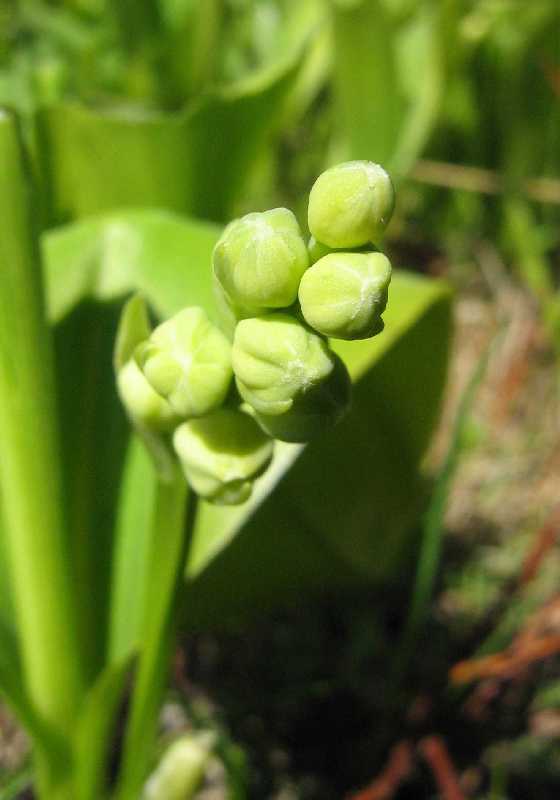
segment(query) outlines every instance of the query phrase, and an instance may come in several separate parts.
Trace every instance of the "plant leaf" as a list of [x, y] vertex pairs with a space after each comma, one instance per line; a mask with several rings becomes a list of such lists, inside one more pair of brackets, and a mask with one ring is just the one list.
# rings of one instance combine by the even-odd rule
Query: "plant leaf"
[[131, 111], [102, 111], [75, 104], [64, 103], [39, 110], [37, 123], [40, 134], [39, 163], [41, 173], [49, 179], [44, 181], [49, 221], [54, 224], [108, 210], [130, 206], [157, 207], [217, 220], [226, 220], [236, 198], [243, 189], [248, 175], [285, 96], [297, 76], [300, 48], [281, 61], [237, 83], [208, 92], [185, 110], [172, 114]]
[[77, 793], [77, 800], [97, 800], [106, 795], [104, 783], [106, 776], [103, 771], [106, 763], [106, 757], [111, 745], [111, 735], [118, 707], [121, 700], [126, 679], [131, 666], [131, 658], [125, 658], [105, 668], [87, 694], [83, 710], [78, 725], [75, 750], [76, 768], [75, 789]]
[[60, 387], [60, 412], [67, 496], [67, 512], [73, 531], [72, 556], [81, 616], [88, 622], [82, 626], [90, 680], [94, 678], [104, 662], [107, 644], [109, 604], [113, 540], [120, 476], [129, 436], [129, 426], [116, 395], [111, 353], [116, 332], [120, 301], [129, 292], [140, 289], [158, 315], [167, 316], [190, 302], [211, 309], [213, 305], [210, 282], [203, 276], [208, 270], [209, 254], [218, 236], [218, 229], [206, 223], [195, 223], [162, 211], [132, 211], [122, 214], [87, 220], [52, 231], [43, 238], [46, 273], [47, 302], [51, 320], [56, 322], [57, 368]]
[[[55, 230], [42, 238], [46, 269], [47, 302], [51, 320], [56, 323], [55, 333], [65, 476], [67, 491], [67, 513], [72, 529], [72, 561], [81, 619], [88, 621], [82, 625], [90, 681], [95, 678], [106, 658], [107, 638], [115, 640], [114, 621], [108, 618], [114, 526], [138, 525], [137, 507], [141, 499], [149, 509], [150, 488], [145, 489], [141, 497], [133, 492], [131, 502], [118, 506], [119, 481], [130, 429], [116, 394], [112, 362], [112, 353], [121, 299], [134, 289], [140, 289], [158, 315], [168, 316], [190, 302], [213, 310], [212, 291], [209, 279], [209, 254], [220, 232], [215, 226], [181, 219], [175, 215], [158, 211], [136, 211], [89, 220]], [[127, 633], [134, 630], [134, 600], [126, 602], [140, 579], [135, 575], [114, 591], [122, 598], [123, 627]], [[137, 536], [129, 548], [123, 544], [127, 570], [133, 554], [143, 555]], [[131, 649], [111, 644], [110, 650], [124, 656]]]
[[119, 307], [114, 303], [99, 304], [88, 298], [76, 306], [55, 328], [55, 344], [62, 461], [64, 471], [66, 516], [72, 533], [69, 544], [71, 569], [75, 587], [77, 611], [80, 622], [79, 633], [88, 683], [94, 680], [104, 663], [113, 529], [119, 488], [119, 482], [130, 426], [119, 408], [116, 394], [112, 358]]
[[46, 292], [50, 318], [57, 324], [81, 301], [88, 299], [105, 303], [119, 299], [134, 290], [146, 296], [158, 316], [172, 315], [186, 304], [201, 305], [211, 316], [215, 315], [212, 288], [209, 278], [211, 251], [220, 234], [220, 229], [215, 225], [182, 217], [165, 211], [151, 209], [127, 211], [93, 218], [58, 228], [42, 237], [46, 266]]

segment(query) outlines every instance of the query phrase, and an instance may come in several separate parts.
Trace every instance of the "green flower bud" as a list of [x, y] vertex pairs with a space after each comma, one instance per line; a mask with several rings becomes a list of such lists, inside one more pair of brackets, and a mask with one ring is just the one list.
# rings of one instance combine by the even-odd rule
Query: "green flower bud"
[[197, 494], [217, 504], [230, 505], [242, 503], [250, 497], [254, 479], [266, 469], [272, 457], [273, 443], [260, 429], [252, 417], [240, 411], [228, 409], [221, 409], [212, 415], [184, 423], [176, 429], [173, 439], [174, 448], [178, 455], [187, 479]]
[[232, 353], [232, 361], [238, 389], [243, 399], [259, 413], [269, 415], [283, 414], [290, 410], [296, 400], [321, 384], [330, 376], [335, 364], [334, 354], [323, 339], [288, 314], [275, 313], [241, 321], [236, 328]]
[[394, 210], [394, 190], [390, 177], [381, 166], [367, 161], [352, 161], [330, 168], [321, 174], [311, 189], [309, 200], [308, 215], [309, 230], [315, 239], [331, 248], [347, 248], [356, 247], [370, 243], [378, 244]]
[[335, 365], [330, 375], [326, 380], [297, 399], [286, 413], [278, 415], [255, 414], [256, 419], [265, 432], [277, 439], [288, 442], [307, 442], [321, 434], [328, 428], [334, 426], [348, 410], [351, 398], [351, 380], [343, 361], [335, 355]]
[[141, 427], [151, 431], [166, 432], [172, 430], [179, 420], [168, 402], [155, 392], [134, 360], [129, 360], [117, 373], [117, 387], [120, 398], [132, 422]]
[[211, 757], [215, 737], [211, 734], [202, 734], [195, 735], [186, 735], [172, 743], [164, 753], [157, 767], [146, 782], [142, 796], [142, 800], [187, 800], [194, 797], [203, 779], [206, 767]]
[[381, 253], [341, 253], [325, 255], [305, 273], [300, 284], [299, 299], [303, 316], [308, 324], [323, 335], [343, 339], [361, 339], [371, 337], [383, 329], [382, 314], [386, 306], [391, 275], [390, 261]]
[[132, 423], [151, 456], [160, 479], [167, 481], [171, 479], [175, 470], [176, 459], [171, 449], [169, 434], [181, 420], [175, 413], [167, 401], [156, 393], [143, 374], [134, 357], [136, 350], [149, 338], [151, 331], [146, 303], [140, 295], [135, 295], [124, 305], [119, 323], [114, 352], [114, 364], [117, 381], [117, 389], [122, 402]]
[[214, 273], [230, 302], [235, 306], [252, 309], [254, 314], [266, 308], [286, 308], [295, 301], [300, 280], [309, 264], [307, 249], [295, 217], [289, 209], [280, 208], [260, 213], [251, 213], [229, 224], [214, 249], [213, 258]]
[[191, 307], [183, 310], [156, 328], [146, 343], [140, 345], [135, 352], [135, 357], [148, 381], [155, 391], [165, 399], [176, 413], [184, 418], [201, 416], [218, 408], [225, 400], [232, 379], [231, 346], [224, 334], [211, 324], [203, 310], [197, 307]]

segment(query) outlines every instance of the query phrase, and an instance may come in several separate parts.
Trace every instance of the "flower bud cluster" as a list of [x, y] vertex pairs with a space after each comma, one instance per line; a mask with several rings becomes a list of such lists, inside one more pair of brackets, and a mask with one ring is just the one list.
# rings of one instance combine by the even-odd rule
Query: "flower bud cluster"
[[165, 443], [181, 465], [188, 481], [199, 495], [215, 503], [230, 504], [243, 502], [250, 496], [254, 480], [267, 468], [272, 456], [273, 441], [306, 442], [342, 418], [350, 404], [351, 382], [345, 365], [329, 346], [328, 338], [361, 339], [381, 333], [392, 268], [387, 258], [376, 249], [394, 207], [394, 192], [389, 176], [379, 165], [357, 160], [329, 169], [318, 178], [310, 193], [308, 222], [311, 238], [307, 245], [293, 213], [283, 208], [246, 215], [228, 224], [213, 252], [213, 278], [218, 310], [224, 332], [213, 325], [200, 307], [186, 308], [151, 331], [145, 311], [125, 310], [119, 335], [117, 366], [119, 394], [135, 427], [149, 439]]

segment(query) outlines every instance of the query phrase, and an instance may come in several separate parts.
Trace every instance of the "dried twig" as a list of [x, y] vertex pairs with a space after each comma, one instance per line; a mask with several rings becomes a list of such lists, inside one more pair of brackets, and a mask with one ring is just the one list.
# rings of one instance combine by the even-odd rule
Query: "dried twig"
[[418, 748], [429, 765], [434, 775], [435, 781], [442, 796], [443, 800], [465, 800], [465, 796], [460, 786], [458, 775], [450, 756], [444, 741], [440, 736], [430, 736], [421, 740]]
[[395, 745], [392, 749], [386, 766], [378, 777], [366, 788], [351, 796], [348, 800], [390, 800], [401, 784], [410, 774], [413, 764], [413, 753], [411, 744], [405, 740]]
[[560, 652], [560, 636], [556, 634], [528, 642], [523, 648], [513, 647], [505, 651], [475, 659], [461, 661], [454, 665], [450, 671], [450, 679], [453, 684], [460, 684], [469, 683], [484, 678], [499, 678], [503, 680], [514, 677], [534, 662], [540, 661]]
[[[503, 653], [488, 657], [489, 661], [483, 659], [463, 661], [456, 665], [450, 673], [453, 681], [453, 670], [459, 669], [459, 677], [468, 677], [468, 681], [482, 679], [463, 704], [463, 711], [471, 718], [481, 720], [487, 715], [488, 705], [498, 697], [502, 691], [504, 680], [511, 679], [523, 680], [527, 669], [534, 661], [554, 654], [554, 648], [549, 653], [551, 634], [556, 635], [560, 630], [560, 595], [556, 594], [530, 618], [524, 627], [516, 636], [508, 650]], [[549, 546], [546, 524], [526, 558], [518, 582], [521, 585], [532, 580]], [[494, 673], [498, 669], [498, 674], [488, 675], [488, 670]], [[544, 647], [545, 655], [541, 654], [540, 646]], [[479, 674], [481, 669], [485, 672], [483, 676]], [[530, 656], [534, 656], [529, 661], [525, 660]]]
[[525, 586], [533, 580], [537, 573], [544, 558], [554, 545], [560, 533], [560, 503], [558, 503], [552, 511], [544, 524], [538, 532], [532, 547], [524, 560], [518, 582], [519, 586]]
[[526, 647], [528, 643], [532, 643], [552, 634], [560, 634], [560, 594], [556, 593], [540, 608], [531, 615], [522, 629], [515, 638], [511, 648], [521, 652]]
[[500, 696], [503, 687], [503, 683], [495, 678], [482, 681], [476, 685], [471, 693], [467, 698], [462, 708], [465, 715], [474, 720], [481, 721], [488, 717], [489, 713], [489, 706], [494, 700]]
[[[498, 195], [505, 192], [507, 187], [499, 173], [491, 170], [478, 167], [428, 160], [419, 160], [411, 170], [410, 177], [419, 182], [442, 187], [484, 194]], [[543, 203], [560, 204], [560, 181], [552, 178], [529, 178], [523, 183], [521, 188], [530, 199]]]
[[526, 311], [515, 315], [511, 321], [508, 333], [502, 349], [502, 366], [492, 411], [492, 418], [495, 425], [503, 424], [512, 406], [513, 401], [526, 382], [532, 362], [531, 356], [536, 346], [538, 339], [538, 329], [535, 319], [529, 316]]

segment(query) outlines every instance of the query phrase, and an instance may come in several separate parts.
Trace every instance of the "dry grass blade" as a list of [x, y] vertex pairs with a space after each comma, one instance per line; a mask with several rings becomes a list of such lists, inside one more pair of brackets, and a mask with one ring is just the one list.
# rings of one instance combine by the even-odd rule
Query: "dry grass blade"
[[[472, 166], [427, 160], [419, 160], [411, 170], [410, 177], [419, 182], [441, 187], [458, 190], [493, 195], [502, 194], [506, 190], [502, 176], [498, 173], [488, 169]], [[550, 178], [533, 178], [527, 180], [523, 185], [523, 190], [529, 199], [548, 204], [560, 204], [560, 181]]]
[[450, 672], [450, 681], [455, 684], [465, 684], [483, 678], [497, 677], [503, 679], [508, 679], [514, 677], [534, 662], [542, 660], [560, 652], [560, 635], [552, 635], [529, 643], [519, 651], [513, 649], [476, 659], [462, 661], [453, 666]]
[[351, 796], [347, 800], [390, 800], [394, 795], [403, 781], [407, 778], [413, 767], [413, 754], [411, 744], [405, 740], [394, 746], [390, 753], [387, 764], [379, 776], [366, 788]]
[[422, 754], [429, 765], [432, 771], [443, 800], [465, 800], [465, 796], [460, 786], [459, 779], [444, 741], [440, 736], [431, 736], [422, 740], [419, 744], [419, 749]]

